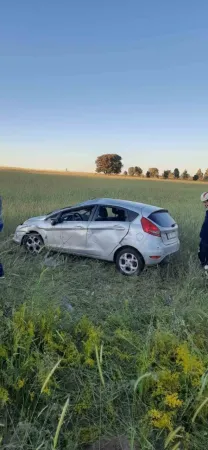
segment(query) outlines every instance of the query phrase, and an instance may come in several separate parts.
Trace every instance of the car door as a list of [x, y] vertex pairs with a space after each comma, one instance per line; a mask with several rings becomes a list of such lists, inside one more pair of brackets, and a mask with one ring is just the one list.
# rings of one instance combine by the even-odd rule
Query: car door
[[120, 243], [128, 233], [130, 225], [127, 212], [125, 209], [108, 205], [103, 205], [98, 207], [92, 221], [89, 223], [87, 235], [87, 252], [89, 256], [97, 257], [101, 258], [106, 259], [110, 258], [110, 256], [120, 244]]
[[43, 236], [46, 247], [51, 248], [56, 250], [60, 250], [61, 248], [61, 230], [60, 226], [61, 224], [57, 222], [53, 224], [53, 222], [56, 218], [58, 216], [58, 212], [56, 215], [53, 215], [42, 222], [39, 226], [40, 231]]
[[86, 255], [87, 232], [88, 224], [94, 209], [94, 205], [89, 207], [84, 207], [73, 209], [66, 213], [61, 216], [59, 226], [60, 230], [61, 246], [62, 251], [69, 253]]

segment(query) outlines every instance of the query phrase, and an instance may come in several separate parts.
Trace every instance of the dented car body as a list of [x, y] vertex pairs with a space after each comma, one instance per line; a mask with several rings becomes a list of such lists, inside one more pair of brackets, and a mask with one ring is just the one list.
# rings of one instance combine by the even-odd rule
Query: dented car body
[[160, 263], [170, 255], [178, 251], [180, 246], [178, 234], [178, 226], [167, 210], [153, 206], [125, 200], [102, 198], [85, 201], [77, 205], [54, 211], [47, 215], [28, 219], [16, 229], [14, 240], [17, 244], [22, 245], [32, 254], [40, 253], [43, 247], [63, 253], [67, 253], [116, 262], [117, 268], [125, 275], [139, 274], [145, 265], [150, 266]]

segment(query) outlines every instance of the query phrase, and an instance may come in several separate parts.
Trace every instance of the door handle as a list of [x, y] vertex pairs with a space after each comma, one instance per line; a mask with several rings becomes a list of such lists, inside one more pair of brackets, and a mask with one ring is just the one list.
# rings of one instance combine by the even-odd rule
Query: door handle
[[117, 230], [125, 230], [125, 228], [121, 226], [114, 226], [113, 228]]
[[75, 229], [84, 229], [84, 227], [82, 226], [75, 226]]

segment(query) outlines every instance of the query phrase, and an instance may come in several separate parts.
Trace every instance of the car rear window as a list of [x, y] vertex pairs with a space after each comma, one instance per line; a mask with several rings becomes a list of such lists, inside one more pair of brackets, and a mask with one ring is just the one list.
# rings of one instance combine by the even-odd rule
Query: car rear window
[[175, 225], [175, 221], [174, 220], [167, 211], [160, 210], [162, 211], [157, 211], [153, 213], [148, 218], [156, 224], [162, 227], [172, 227]]

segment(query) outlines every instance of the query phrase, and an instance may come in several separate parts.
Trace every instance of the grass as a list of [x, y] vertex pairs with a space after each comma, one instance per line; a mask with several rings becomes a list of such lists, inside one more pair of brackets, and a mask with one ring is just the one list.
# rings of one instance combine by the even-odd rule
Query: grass
[[[0, 352], [1, 363], [0, 402], [0, 424], [1, 448], [21, 450], [38, 449], [80, 449], [103, 436], [125, 434], [143, 449], [183, 448], [200, 450], [208, 447], [206, 424], [208, 412], [207, 401], [208, 394], [207, 383], [207, 305], [208, 299], [207, 282], [198, 266], [197, 253], [200, 227], [203, 219], [204, 212], [199, 200], [203, 188], [200, 184], [145, 181], [84, 176], [31, 173], [5, 170], [0, 173], [0, 193], [3, 198], [5, 229], [0, 242], [0, 259], [4, 264], [6, 277], [0, 288], [1, 309]], [[11, 238], [16, 226], [28, 217], [37, 215], [90, 198], [100, 196], [128, 199], [154, 204], [168, 209], [180, 225], [181, 253], [174, 257], [167, 271], [155, 268], [144, 272], [139, 278], [126, 279], [116, 272], [114, 265], [103, 262], [72, 257], [58, 257], [60, 264], [55, 268], [45, 267], [43, 256], [33, 259], [12, 243]], [[168, 392], [164, 380], [164, 371], [178, 379], [174, 392]]]

